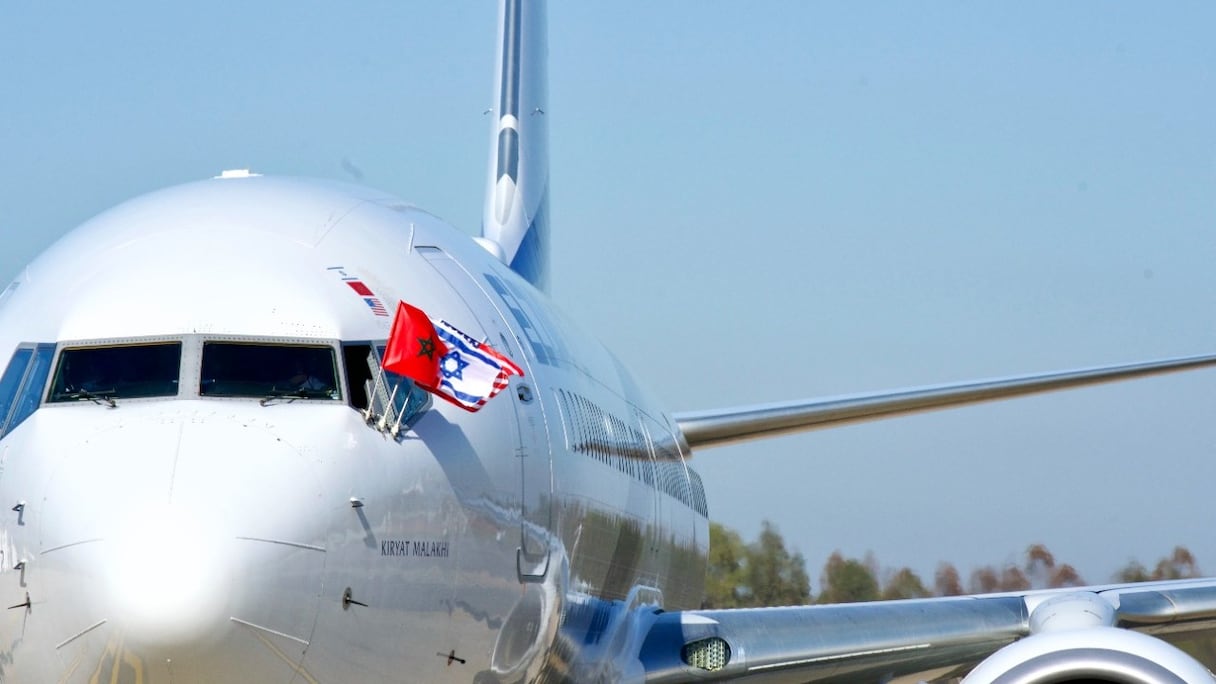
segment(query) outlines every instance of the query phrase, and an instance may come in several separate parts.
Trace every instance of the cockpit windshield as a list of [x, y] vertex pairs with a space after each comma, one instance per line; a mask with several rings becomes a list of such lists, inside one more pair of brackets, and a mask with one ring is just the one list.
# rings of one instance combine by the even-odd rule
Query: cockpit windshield
[[113, 404], [114, 398], [129, 398], [175, 396], [178, 392], [182, 345], [179, 341], [162, 343], [64, 348], [60, 355], [48, 401], [57, 402], [104, 399]]
[[310, 399], [335, 399], [339, 397], [335, 355], [332, 347], [303, 345], [208, 341], [203, 344], [200, 390], [201, 396], [274, 398], [279, 397]]

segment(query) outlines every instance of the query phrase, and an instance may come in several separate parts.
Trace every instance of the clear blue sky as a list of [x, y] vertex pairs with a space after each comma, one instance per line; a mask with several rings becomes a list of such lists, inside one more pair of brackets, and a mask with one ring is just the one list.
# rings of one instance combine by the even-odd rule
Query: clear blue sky
[[[750, 3], [560, 3], [550, 7], [554, 299], [610, 346], [673, 409], [705, 408], [1216, 351], [1216, 6], [1211, 3]], [[0, 280], [7, 282], [35, 254], [82, 220], [130, 196], [231, 168], [356, 180], [394, 192], [472, 233], [478, 229], [487, 150], [495, 8], [484, 1], [451, 3], [216, 2], [203, 5], [7, 3], [0, 13]], [[713, 517], [753, 536], [767, 517], [808, 557], [812, 578], [833, 548], [930, 573], [940, 558], [970, 567], [1015, 559], [1029, 542], [1041, 542], [1096, 582], [1134, 556], [1148, 564], [1178, 544], [1190, 545], [1203, 568], [1216, 575], [1216, 372], [1207, 371], [832, 430], [698, 453]]]

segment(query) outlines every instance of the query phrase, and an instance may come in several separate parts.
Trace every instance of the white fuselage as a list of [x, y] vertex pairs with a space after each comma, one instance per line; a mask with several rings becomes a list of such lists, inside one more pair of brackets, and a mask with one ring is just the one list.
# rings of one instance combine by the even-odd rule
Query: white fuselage
[[[707, 539], [704, 495], [673, 426], [602, 347], [574, 331], [544, 297], [474, 242], [432, 216], [375, 191], [326, 183], [253, 177], [205, 181], [153, 193], [104, 213], [64, 238], [28, 267], [0, 298], [0, 370], [17, 365], [8, 406], [0, 386], [0, 599], [15, 607], [0, 617], [0, 681], [512, 681], [542, 675], [577, 677], [581, 667], [613, 668], [611, 638], [630, 629], [628, 616], [641, 606], [692, 607], [701, 597]], [[397, 437], [364, 420], [365, 392], [358, 365], [388, 336], [391, 309], [404, 299], [490, 344], [520, 364], [525, 374], [476, 414], [436, 401], [410, 419]], [[332, 350], [337, 381], [330, 395], [279, 397], [217, 395], [209, 391], [206, 350], [222, 344]], [[180, 345], [180, 368], [167, 395], [113, 399], [62, 391], [62, 350], [157, 345]]]

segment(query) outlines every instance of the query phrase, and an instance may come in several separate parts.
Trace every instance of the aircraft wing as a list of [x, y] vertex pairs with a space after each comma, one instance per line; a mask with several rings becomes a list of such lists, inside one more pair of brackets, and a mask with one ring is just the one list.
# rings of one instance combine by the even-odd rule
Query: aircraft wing
[[1194, 649], [1197, 638], [1216, 636], [1216, 578], [956, 597], [799, 607], [679, 611], [658, 614], [641, 643], [639, 658], [647, 682], [702, 682], [728, 679], [752, 682], [935, 682], [968, 675], [966, 683], [1062, 681], [1213, 682], [1206, 668], [1167, 641]]
[[1108, 366], [844, 396], [748, 406], [736, 408], [674, 413], [673, 416], [689, 446], [695, 449], [813, 429], [976, 403], [1216, 365], [1216, 355], [1202, 355], [1131, 364]]

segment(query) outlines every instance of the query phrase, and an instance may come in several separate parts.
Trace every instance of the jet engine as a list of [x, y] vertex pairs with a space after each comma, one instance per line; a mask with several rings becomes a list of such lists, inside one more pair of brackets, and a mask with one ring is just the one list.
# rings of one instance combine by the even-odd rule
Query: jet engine
[[1030, 619], [1031, 635], [999, 650], [981, 663], [963, 680], [963, 684], [1059, 684], [1069, 682], [1120, 684], [1210, 684], [1216, 680], [1204, 665], [1174, 646], [1149, 635], [1115, 627], [1114, 609], [1100, 597], [1092, 592], [1053, 596], [1033, 610]]

